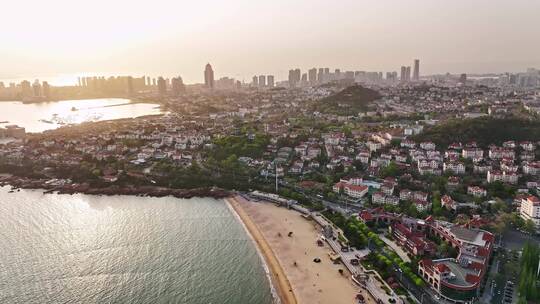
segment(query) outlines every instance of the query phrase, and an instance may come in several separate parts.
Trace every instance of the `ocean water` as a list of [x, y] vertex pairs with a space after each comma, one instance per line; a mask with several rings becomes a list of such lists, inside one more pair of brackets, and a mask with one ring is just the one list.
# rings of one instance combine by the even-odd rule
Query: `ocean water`
[[42, 132], [46, 130], [55, 129], [64, 125], [106, 120], [136, 117], [163, 113], [157, 105], [149, 103], [130, 103], [130, 100], [118, 98], [104, 98], [100, 99], [67, 100], [59, 101], [32, 103], [25, 104], [17, 101], [4, 101], [0, 102], [0, 127], [15, 124], [26, 128], [26, 132]]
[[9, 193], [7, 187], [0, 187], [0, 303], [209, 303], [273, 303], [268, 279], [255, 246], [225, 202], [206, 198], [183, 199], [118, 196], [60, 195], [31, 190]]

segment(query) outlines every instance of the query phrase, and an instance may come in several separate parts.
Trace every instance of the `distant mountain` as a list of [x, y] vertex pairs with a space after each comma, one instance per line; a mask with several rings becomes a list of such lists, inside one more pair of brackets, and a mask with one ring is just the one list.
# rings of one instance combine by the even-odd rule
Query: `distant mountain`
[[364, 112], [368, 110], [369, 105], [374, 101], [381, 98], [381, 95], [377, 91], [357, 85], [354, 85], [346, 88], [337, 93], [322, 99], [317, 102], [316, 105], [318, 111], [324, 113], [328, 113], [344, 115], [356, 115], [360, 112]]
[[445, 147], [452, 143], [457, 142], [467, 143], [475, 140], [479, 146], [485, 147], [491, 144], [501, 144], [505, 141], [511, 140], [520, 141], [540, 141], [540, 122], [527, 120], [516, 118], [501, 118], [481, 117], [473, 119], [450, 120], [441, 124], [428, 128], [422, 133], [412, 138], [417, 141], [432, 141], [439, 147]]

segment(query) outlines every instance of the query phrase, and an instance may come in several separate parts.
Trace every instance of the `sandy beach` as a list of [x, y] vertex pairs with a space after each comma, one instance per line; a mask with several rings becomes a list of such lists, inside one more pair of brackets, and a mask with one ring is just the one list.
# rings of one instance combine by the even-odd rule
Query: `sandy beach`
[[[298, 212], [279, 207], [271, 203], [249, 202], [240, 197], [235, 197], [227, 199], [242, 220], [259, 247], [271, 271], [274, 284], [278, 290], [283, 303], [325, 303], [346, 304], [355, 303], [355, 297], [359, 290], [351, 281], [349, 273], [342, 264], [333, 264], [327, 255], [331, 250], [327, 244], [322, 247], [317, 246], [316, 241], [320, 233], [314, 222], [304, 219]], [[316, 264], [313, 260], [320, 257], [321, 262]], [[339, 274], [339, 269], [345, 270], [343, 275]], [[292, 237], [288, 236], [288, 232], [293, 232]], [[365, 296], [367, 292], [362, 292]], [[370, 299], [366, 299], [371, 303]]]

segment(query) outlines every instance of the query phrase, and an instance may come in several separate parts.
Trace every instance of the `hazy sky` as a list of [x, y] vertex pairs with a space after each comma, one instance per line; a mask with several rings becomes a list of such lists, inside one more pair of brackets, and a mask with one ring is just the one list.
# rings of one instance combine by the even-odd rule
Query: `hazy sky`
[[8, 0], [0, 2], [0, 78], [29, 77], [48, 75], [85, 73], [182, 76], [186, 82], [202, 82], [204, 65], [209, 61], [214, 67], [216, 77], [229, 76], [249, 81], [254, 74], [272, 74], [284, 79], [289, 68], [327, 67], [348, 70], [398, 71], [401, 65], [411, 65], [414, 58], [421, 59], [421, 74], [450, 72], [459, 73], [519, 71], [532, 66], [540, 67], [540, 0], [292, 0], [232, 0], [210, 1], [158, 0], [154, 1], [122, 0]]

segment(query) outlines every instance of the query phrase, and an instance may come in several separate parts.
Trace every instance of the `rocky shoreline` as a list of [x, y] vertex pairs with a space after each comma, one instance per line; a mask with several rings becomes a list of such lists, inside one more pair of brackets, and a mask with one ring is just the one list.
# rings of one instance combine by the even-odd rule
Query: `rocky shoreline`
[[86, 183], [63, 184], [61, 185], [50, 184], [47, 180], [38, 180], [9, 176], [0, 178], [0, 186], [11, 186], [14, 190], [19, 189], [37, 189], [44, 190], [44, 193], [70, 194], [74, 194], [78, 193], [96, 195], [129, 195], [155, 197], [159, 197], [172, 196], [178, 198], [209, 197], [218, 199], [230, 196], [230, 192], [220, 188], [205, 188], [183, 189], [176, 189], [154, 186], [128, 186], [122, 187], [114, 185], [99, 188], [93, 187]]

